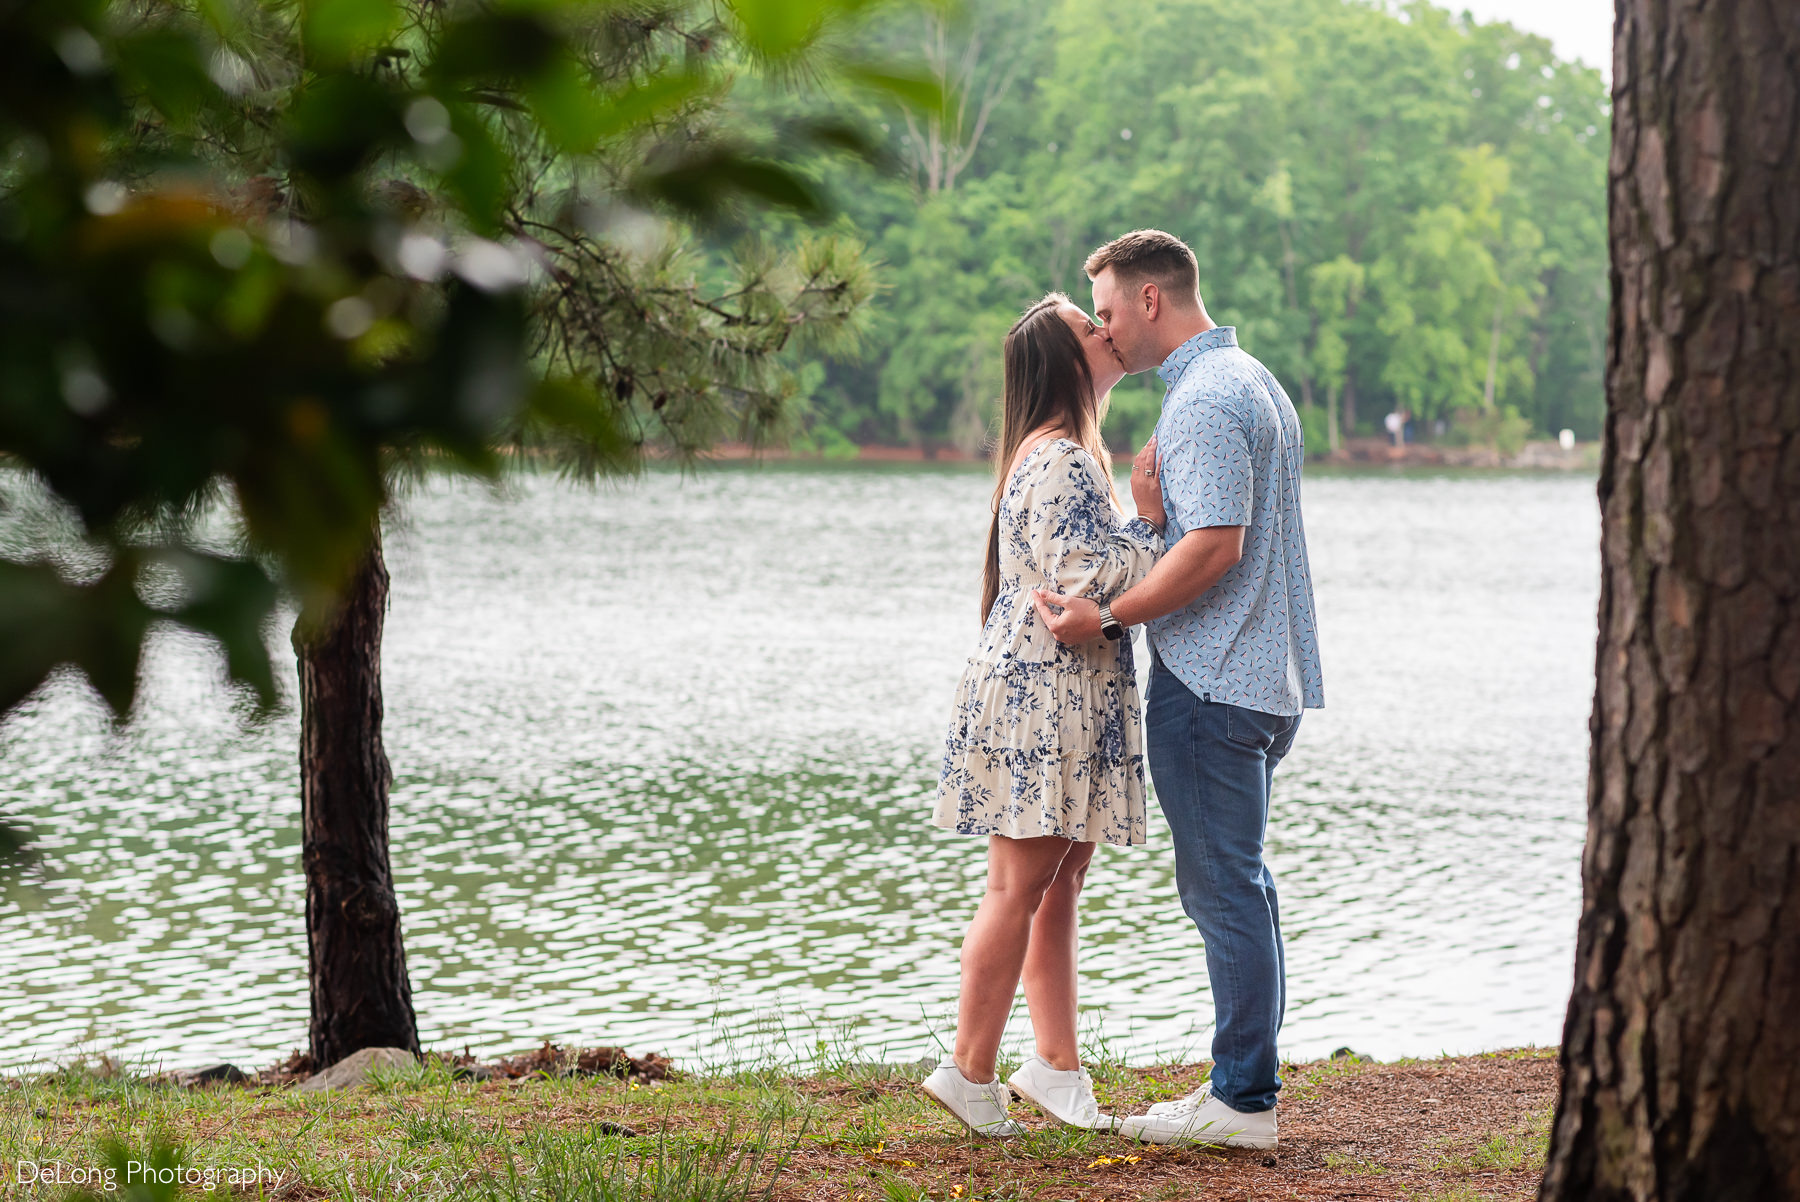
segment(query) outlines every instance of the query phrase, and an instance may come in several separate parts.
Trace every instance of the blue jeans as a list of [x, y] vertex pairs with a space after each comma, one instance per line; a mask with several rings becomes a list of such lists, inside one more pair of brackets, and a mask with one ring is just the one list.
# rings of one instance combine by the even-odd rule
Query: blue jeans
[[1301, 717], [1267, 714], [1197, 696], [1157, 659], [1151, 672], [1146, 710], [1147, 756], [1159, 803], [1173, 835], [1179, 893], [1184, 909], [1202, 935], [1215, 1008], [1212, 1092], [1237, 1111], [1258, 1112], [1274, 1108], [1279, 1088], [1277, 1038], [1285, 1007], [1285, 967], [1275, 884], [1262, 855], [1273, 772], [1292, 745]]

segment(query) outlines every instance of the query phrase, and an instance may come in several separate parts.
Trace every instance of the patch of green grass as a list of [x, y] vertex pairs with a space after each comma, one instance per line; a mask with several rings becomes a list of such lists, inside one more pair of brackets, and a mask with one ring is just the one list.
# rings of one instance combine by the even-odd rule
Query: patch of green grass
[[908, 1090], [903, 1092], [878, 1092], [861, 1100], [854, 1109], [849, 1109], [844, 1122], [834, 1130], [830, 1128], [828, 1119], [817, 1137], [820, 1141], [851, 1150], [874, 1151], [910, 1127], [926, 1121], [935, 1110], [916, 1091]]
[[1341, 1152], [1329, 1151], [1323, 1155], [1324, 1163], [1330, 1168], [1339, 1171], [1362, 1175], [1380, 1175], [1388, 1172], [1387, 1166], [1365, 1160]]
[[1109, 1084], [1128, 1079], [1135, 1075], [1127, 1063], [1124, 1048], [1109, 1036], [1096, 1014], [1092, 1016], [1086, 1032], [1081, 1040], [1080, 1053], [1083, 1065], [1088, 1068], [1091, 1077], [1098, 1084]]
[[[1006, 1141], [1006, 1150], [1022, 1157], [1049, 1161], [1065, 1157], [1092, 1158], [1119, 1147], [1117, 1139], [1112, 1133], [1063, 1126], [1059, 1123], [1049, 1122]], [[1014, 1108], [1015, 1117], [1036, 1119], [1038, 1115], [1034, 1108]]]
[[1310, 1065], [1298, 1065], [1288, 1064], [1283, 1066], [1283, 1094], [1301, 1102], [1316, 1098], [1323, 1087], [1341, 1079], [1359, 1074], [1377, 1062], [1359, 1056], [1348, 1055]]
[[1406, 1195], [1408, 1202], [1486, 1202], [1485, 1198], [1466, 1183], [1451, 1186], [1447, 1188], [1423, 1191], [1408, 1191]]
[[377, 1065], [370, 1069], [367, 1078], [369, 1088], [375, 1093], [392, 1094], [429, 1089], [447, 1089], [459, 1084], [450, 1066], [434, 1056], [405, 1065]]
[[1192, 1196], [1192, 1187], [1183, 1183], [1178, 1179], [1168, 1179], [1153, 1196], [1156, 1202], [1184, 1202]]
[[915, 1185], [891, 1174], [882, 1174], [877, 1183], [883, 1202], [922, 1202], [929, 1197], [929, 1192], [925, 1187]]
[[[463, 1185], [462, 1196], [488, 1202], [745, 1202], [772, 1197], [790, 1146], [768, 1125], [741, 1139], [733, 1122], [715, 1136], [695, 1139], [659, 1138], [653, 1141], [606, 1138], [595, 1141], [565, 1130], [541, 1129], [529, 1133], [521, 1154], [508, 1157], [503, 1171]], [[627, 1144], [653, 1144], [652, 1148], [627, 1149]]]
[[446, 1105], [439, 1105], [423, 1110], [411, 1110], [397, 1105], [392, 1112], [396, 1127], [402, 1132], [408, 1145], [421, 1148], [439, 1144], [461, 1147], [481, 1142], [485, 1136], [475, 1121], [460, 1110], [453, 1110]]
[[1510, 1173], [1540, 1169], [1547, 1159], [1550, 1110], [1533, 1112], [1521, 1129], [1494, 1135], [1470, 1148], [1448, 1151], [1429, 1166], [1434, 1171], [1463, 1175], [1488, 1172]]

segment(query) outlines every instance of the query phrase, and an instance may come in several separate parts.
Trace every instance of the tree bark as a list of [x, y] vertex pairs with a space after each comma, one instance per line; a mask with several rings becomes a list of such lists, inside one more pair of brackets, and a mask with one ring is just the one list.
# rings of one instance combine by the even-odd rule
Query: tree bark
[[1582, 919], [1562, 1053], [1564, 1076], [1542, 1197], [1547, 1202], [1646, 1200], [1778, 1202], [1800, 1198], [1800, 668], [1800, 157], [1800, 7], [1787, 0], [1618, 0], [1609, 201], [1613, 301], [1608, 340], [1606, 446], [1600, 486], [1603, 567]]
[[301, 711], [302, 855], [305, 878], [311, 1013], [309, 1034], [312, 1062], [321, 1069], [364, 1047], [383, 1046], [419, 1050], [388, 844], [388, 789], [391, 774], [381, 739], [380, 645], [389, 584], [378, 527], [351, 583], [330, 613], [302, 615], [292, 635], [299, 666]]

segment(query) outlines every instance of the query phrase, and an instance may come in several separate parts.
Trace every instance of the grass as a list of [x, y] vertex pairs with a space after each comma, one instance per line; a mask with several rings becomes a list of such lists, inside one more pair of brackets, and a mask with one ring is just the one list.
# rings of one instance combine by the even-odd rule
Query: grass
[[1322, 1158], [1328, 1167], [1344, 1172], [1361, 1175], [1380, 1175], [1388, 1172], [1387, 1165], [1333, 1151], [1327, 1151]]
[[1435, 1189], [1424, 1191], [1409, 1191], [1406, 1196], [1409, 1202], [1488, 1202], [1485, 1197], [1466, 1184], [1459, 1184], [1445, 1189]]
[[1472, 1146], [1446, 1151], [1429, 1166], [1439, 1173], [1465, 1176], [1480, 1173], [1514, 1173], [1542, 1166], [1548, 1155], [1548, 1142], [1552, 1113], [1548, 1108], [1531, 1113], [1518, 1129], [1496, 1134]]
[[[0, 1171], [22, 1197], [84, 1199], [68, 1170], [114, 1167], [116, 1188], [100, 1194], [141, 1202], [207, 1197], [315, 1202], [339, 1199], [474, 1199], [478, 1202], [954, 1202], [1054, 1202], [1061, 1199], [1189, 1199], [1231, 1182], [1248, 1197], [1285, 1197], [1296, 1173], [1264, 1155], [1135, 1145], [1119, 1137], [1043, 1123], [1029, 1106], [1030, 1134], [1008, 1141], [972, 1141], [915, 1089], [927, 1066], [885, 1063], [826, 1048], [802, 1072], [763, 1056], [720, 1063], [671, 1081], [640, 1085], [614, 1078], [548, 1077], [482, 1082], [457, 1079], [437, 1062], [377, 1072], [366, 1089], [307, 1095], [284, 1089], [223, 1087], [187, 1090], [149, 1083], [135, 1066], [90, 1059], [41, 1076], [0, 1079]], [[1349, 1188], [1380, 1174], [1392, 1196], [1458, 1202], [1497, 1197], [1490, 1181], [1519, 1180], [1542, 1163], [1549, 1111], [1517, 1110], [1479, 1139], [1384, 1160], [1380, 1149], [1326, 1150], [1304, 1171], [1332, 1176]], [[1123, 1111], [1186, 1094], [1204, 1078], [1196, 1066], [1131, 1067], [1100, 1042], [1086, 1046], [1103, 1105]], [[1301, 1106], [1393, 1066], [1347, 1060], [1283, 1066], [1289, 1105]], [[128, 1193], [125, 1165], [157, 1160], [201, 1175], [184, 1185]], [[14, 1186], [20, 1161], [66, 1170], [49, 1184]], [[1453, 1062], [1480, 1072], [1481, 1061]]]

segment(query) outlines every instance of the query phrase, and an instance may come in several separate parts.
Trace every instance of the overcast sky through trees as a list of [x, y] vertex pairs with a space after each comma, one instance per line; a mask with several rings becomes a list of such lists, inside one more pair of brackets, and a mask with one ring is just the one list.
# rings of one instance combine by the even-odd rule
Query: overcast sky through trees
[[1578, 59], [1587, 65], [1598, 68], [1610, 80], [1612, 35], [1614, 13], [1612, 0], [1460, 0], [1438, 0], [1453, 10], [1465, 9], [1481, 20], [1507, 20], [1520, 29], [1550, 37], [1559, 56]]

